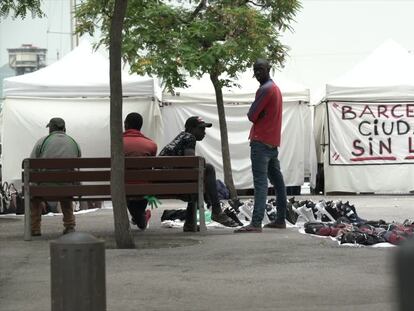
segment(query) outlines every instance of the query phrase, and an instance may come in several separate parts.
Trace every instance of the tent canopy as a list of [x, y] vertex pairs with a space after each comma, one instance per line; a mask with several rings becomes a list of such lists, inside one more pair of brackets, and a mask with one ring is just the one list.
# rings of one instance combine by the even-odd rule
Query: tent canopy
[[414, 56], [410, 54], [407, 50], [392, 40], [387, 40], [370, 54], [366, 59], [342, 76], [326, 85], [326, 100], [341, 100], [364, 101], [402, 101], [414, 99]]
[[[163, 93], [163, 101], [186, 102], [198, 102], [198, 103], [215, 101], [215, 93], [213, 85], [208, 75], [204, 75], [201, 79], [189, 79], [187, 83], [189, 88], [177, 88], [174, 95], [167, 93]], [[256, 92], [259, 84], [253, 76], [253, 71], [247, 71], [239, 76], [238, 80], [234, 80], [235, 86], [231, 87], [227, 87], [223, 89], [223, 97], [224, 103], [243, 103], [250, 104], [254, 98]], [[293, 82], [277, 74], [272, 78], [281, 90], [284, 102], [300, 101], [305, 102], [309, 102], [309, 89], [299, 84]]]
[[[106, 97], [110, 95], [109, 78], [109, 63], [108, 58], [99, 51], [95, 51], [91, 45], [87, 40], [83, 40], [80, 45], [66, 55], [60, 60], [44, 68], [29, 74], [8, 78], [4, 80], [4, 97], [11, 96], [59, 97]], [[128, 96], [151, 97], [155, 94], [160, 100], [160, 91], [157, 84], [157, 80], [154, 78], [136, 75], [130, 75], [127, 70], [123, 70], [122, 74], [123, 90], [123, 95]]]

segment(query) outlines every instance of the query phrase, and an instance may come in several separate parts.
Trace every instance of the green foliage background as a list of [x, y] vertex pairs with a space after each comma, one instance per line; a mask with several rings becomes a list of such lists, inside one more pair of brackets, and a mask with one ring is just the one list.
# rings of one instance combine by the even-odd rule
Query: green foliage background
[[[296, 12], [300, 9], [300, 2], [295, 0], [255, 1], [225, 0], [209, 1], [157, 1], [129, 0], [123, 34], [123, 58], [131, 64], [131, 71], [140, 74], [154, 74], [162, 78], [168, 89], [186, 86], [186, 76], [199, 77], [206, 73], [219, 76], [225, 72], [230, 79], [252, 65], [258, 57], [267, 58], [274, 65], [279, 66], [283, 64], [287, 49], [279, 40], [280, 32], [289, 29]], [[109, 45], [109, 27], [114, 0], [88, 0], [77, 8], [77, 30], [80, 34], [87, 33], [93, 34], [99, 26], [102, 34], [100, 44]], [[219, 79], [222, 86], [230, 83], [229, 79]]]
[[43, 17], [44, 13], [41, 10], [41, 4], [42, 0], [0, 0], [0, 17], [6, 17], [10, 15], [15, 18], [18, 17], [25, 18], [28, 12], [31, 12], [32, 16]]

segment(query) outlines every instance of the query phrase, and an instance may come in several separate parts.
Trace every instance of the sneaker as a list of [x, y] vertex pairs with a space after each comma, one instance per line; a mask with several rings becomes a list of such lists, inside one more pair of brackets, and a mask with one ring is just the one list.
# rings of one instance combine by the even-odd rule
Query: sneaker
[[245, 226], [244, 226], [238, 229], [234, 230], [234, 233], [260, 233], [262, 232], [262, 228], [261, 227], [257, 227], [250, 224]]
[[240, 226], [243, 226], [243, 224], [239, 219], [236, 214], [236, 213], [233, 208], [229, 207], [226, 208], [222, 211], [235, 222]]
[[245, 204], [241, 202], [240, 199], [236, 199], [234, 200], [230, 199], [229, 201], [228, 199], [228, 204], [233, 208], [236, 213], [239, 213], [239, 207]]
[[73, 227], [66, 227], [63, 231], [63, 235], [68, 234], [74, 232], [75, 232], [75, 228]]
[[150, 218], [151, 218], [151, 212], [148, 208], [147, 210], [145, 210], [143, 214], [138, 216], [140, 217], [137, 219], [134, 218], [134, 221], [139, 229], [144, 230], [148, 227], [148, 223]]
[[277, 229], [286, 229], [286, 223], [281, 223], [271, 222], [269, 223], [265, 225], [264, 224], [264, 228]]
[[41, 231], [39, 230], [32, 230], [31, 232], [31, 236], [41, 236]]
[[246, 201], [245, 204], [239, 207], [240, 213], [241, 214], [245, 217], [246, 220], [251, 221], [253, 212], [254, 203], [251, 201]]
[[151, 217], [151, 210], [147, 209], [149, 210], [146, 210], [145, 215], [146, 226], [148, 229], [149, 225], [149, 221]]
[[222, 211], [219, 215], [212, 214], [211, 218], [212, 220], [221, 224], [227, 227], [235, 227], [239, 226], [236, 222], [229, 217], [223, 212]]

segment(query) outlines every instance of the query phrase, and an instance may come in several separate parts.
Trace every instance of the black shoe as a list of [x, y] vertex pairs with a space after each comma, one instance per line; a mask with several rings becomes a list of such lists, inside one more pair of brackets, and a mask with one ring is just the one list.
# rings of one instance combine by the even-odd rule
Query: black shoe
[[280, 223], [272, 222], [270, 223], [269, 223], [265, 225], [264, 224], [264, 228], [277, 229], [286, 229], [286, 223]]
[[233, 208], [226, 207], [228, 208], [225, 208], [223, 212], [235, 222], [240, 226], [243, 226], [243, 224], [238, 218]]
[[62, 235], [63, 233], [63, 235], [68, 234], [74, 232], [75, 232], [75, 228], [73, 227], [66, 227], [63, 231]]
[[146, 210], [141, 214], [139, 214], [137, 219], [134, 219], [138, 228], [142, 230], [144, 230], [147, 228], [149, 219], [150, 219], [151, 215], [151, 211], [150, 210]]
[[185, 222], [183, 228], [183, 232], [195, 232], [200, 231], [200, 227], [201, 226], [190, 223]]
[[239, 212], [239, 207], [245, 204], [241, 202], [240, 199], [236, 199], [234, 200], [228, 200], [228, 204], [233, 208], [236, 214], [240, 213]]
[[214, 214], [213, 213], [211, 219], [214, 221], [219, 223], [227, 227], [235, 227], [239, 226], [237, 223], [224, 213], [222, 211], [221, 213], [216, 215]]
[[41, 236], [41, 231], [31, 231], [31, 236]]

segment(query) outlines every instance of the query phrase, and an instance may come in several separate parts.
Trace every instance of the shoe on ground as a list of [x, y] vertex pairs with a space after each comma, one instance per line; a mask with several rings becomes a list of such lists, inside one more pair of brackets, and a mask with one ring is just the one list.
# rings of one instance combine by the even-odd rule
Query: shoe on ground
[[271, 222], [269, 223], [265, 225], [264, 224], [264, 228], [277, 229], [286, 229], [286, 223], [281, 223]]
[[262, 228], [261, 227], [257, 227], [250, 224], [245, 226], [244, 226], [238, 229], [234, 230], [234, 233], [260, 233], [262, 232]]
[[134, 221], [139, 229], [144, 230], [148, 227], [148, 223], [150, 218], [151, 218], [151, 212], [148, 208], [141, 216], [140, 214], [138, 219], [134, 219]]
[[63, 235], [68, 234], [74, 232], [75, 232], [75, 228], [73, 227], [66, 227], [63, 231]]
[[237, 226], [243, 226], [243, 224], [239, 219], [236, 214], [236, 213], [233, 208], [226, 207], [223, 211], [225, 214], [235, 222], [239, 225]]
[[229, 217], [223, 212], [217, 215], [213, 214], [212, 213], [211, 219], [216, 222], [221, 224], [227, 227], [238, 227], [239, 225], [233, 220]]
[[239, 213], [239, 207], [245, 204], [241, 202], [240, 199], [234, 199], [236, 200], [229, 199], [231, 200], [228, 200], [229, 205], [233, 208], [236, 213]]
[[190, 223], [186, 223], [185, 221], [183, 228], [183, 232], [195, 232], [200, 231], [200, 226], [198, 225], [192, 224]]
[[31, 236], [41, 236], [41, 231], [39, 230], [32, 230], [31, 232]]

